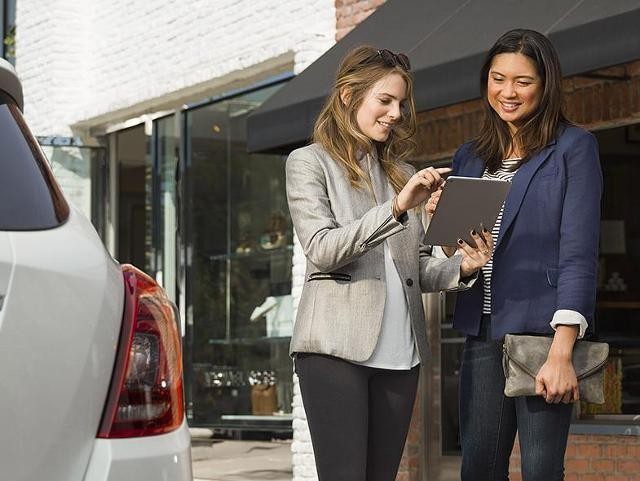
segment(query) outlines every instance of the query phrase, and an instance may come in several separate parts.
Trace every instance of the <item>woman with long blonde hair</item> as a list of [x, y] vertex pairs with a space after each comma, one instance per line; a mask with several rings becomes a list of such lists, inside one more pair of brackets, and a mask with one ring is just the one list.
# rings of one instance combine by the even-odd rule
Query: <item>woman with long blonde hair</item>
[[286, 164], [288, 200], [294, 227], [307, 259], [306, 275], [291, 343], [312, 440], [320, 481], [393, 481], [398, 470], [414, 402], [420, 362], [429, 356], [421, 292], [465, 288], [475, 281], [475, 273], [486, 263], [493, 244], [491, 234], [474, 235], [475, 249], [461, 241], [460, 254], [449, 259], [434, 259], [421, 243], [424, 233], [418, 206], [440, 186], [448, 169], [424, 169], [418, 172], [401, 160], [412, 154], [416, 125], [409, 60], [405, 55], [363, 46], [350, 51], [341, 64], [332, 90], [314, 128], [314, 143], [291, 153]]

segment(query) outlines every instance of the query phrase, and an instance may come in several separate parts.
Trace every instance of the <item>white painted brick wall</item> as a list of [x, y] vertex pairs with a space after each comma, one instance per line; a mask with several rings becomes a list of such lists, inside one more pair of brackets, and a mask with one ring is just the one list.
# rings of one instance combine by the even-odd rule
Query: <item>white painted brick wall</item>
[[[293, 423], [293, 440], [291, 449], [293, 453], [293, 481], [317, 481], [318, 479], [315, 465], [315, 459], [305, 412], [299, 386], [298, 379], [294, 372], [293, 414], [294, 418]], [[292, 291], [294, 312], [294, 316], [297, 311], [302, 287], [305, 281], [305, 276], [306, 262], [303, 250], [296, 235], [294, 235], [294, 246], [292, 276]]]
[[[218, 86], [216, 91], [207, 90], [207, 85], [213, 80], [258, 67], [251, 78], [260, 79], [260, 65], [287, 55], [292, 59], [287, 68], [299, 72], [333, 45], [335, 36], [335, 0], [17, 0], [17, 70], [22, 79], [25, 95], [25, 115], [37, 135], [69, 135], [71, 125], [81, 122], [89, 126], [106, 115], [110, 121], [123, 121], [139, 106], [138, 115], [154, 109], [168, 99], [195, 101], [225, 91], [225, 85]], [[117, 119], [118, 112], [122, 112], [123, 118]]]

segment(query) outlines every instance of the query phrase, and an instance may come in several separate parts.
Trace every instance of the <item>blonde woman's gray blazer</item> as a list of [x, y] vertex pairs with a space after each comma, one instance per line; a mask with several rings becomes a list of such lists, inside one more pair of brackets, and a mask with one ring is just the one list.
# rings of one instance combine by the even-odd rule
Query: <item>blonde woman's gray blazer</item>
[[386, 294], [383, 241], [387, 240], [391, 255], [403, 283], [413, 329], [421, 361], [427, 359], [428, 351], [425, 320], [421, 293], [465, 288], [471, 286], [460, 281], [460, 256], [443, 259], [431, 257], [427, 248], [421, 243], [425, 232], [419, 214], [411, 210], [397, 222], [392, 214], [391, 200], [395, 193], [377, 159], [370, 155], [362, 157], [361, 167], [370, 174], [374, 196], [367, 187], [360, 190], [353, 188], [343, 168], [317, 143], [292, 151], [286, 162], [286, 179], [288, 203], [295, 231], [306, 256], [306, 273], [289, 352], [309, 352], [326, 354], [354, 361], [365, 361], [372, 355], [380, 333]]

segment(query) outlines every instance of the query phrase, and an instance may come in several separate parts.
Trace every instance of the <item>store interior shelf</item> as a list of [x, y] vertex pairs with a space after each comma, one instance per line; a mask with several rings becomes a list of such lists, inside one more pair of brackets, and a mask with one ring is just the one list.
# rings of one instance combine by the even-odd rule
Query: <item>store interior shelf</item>
[[603, 309], [640, 309], [640, 301], [620, 301], [605, 300], [597, 302], [597, 307]]
[[210, 261], [217, 261], [231, 259], [249, 259], [259, 257], [266, 257], [271, 255], [284, 253], [293, 251], [293, 245], [288, 245], [272, 249], [263, 249], [261, 248], [252, 250], [251, 252], [241, 253], [234, 252], [229, 254], [217, 254], [208, 256]]
[[271, 337], [264, 336], [260, 337], [241, 338], [219, 339], [209, 339], [207, 344], [214, 345], [244, 344], [252, 344], [256, 342], [280, 342], [285, 341], [289, 342], [290, 338], [289, 336], [281, 337]]
[[219, 426], [234, 429], [258, 431], [291, 432], [293, 416], [290, 414], [283, 414], [281, 415], [273, 415], [269, 416], [261, 415], [222, 415], [220, 418]]

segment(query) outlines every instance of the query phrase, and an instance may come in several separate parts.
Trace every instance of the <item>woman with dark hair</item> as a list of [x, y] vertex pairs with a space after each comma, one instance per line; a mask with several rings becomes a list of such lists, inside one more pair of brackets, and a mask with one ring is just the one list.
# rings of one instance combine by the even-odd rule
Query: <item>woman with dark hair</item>
[[410, 154], [416, 128], [409, 60], [405, 55], [364, 46], [353, 49], [342, 61], [333, 88], [315, 124], [314, 143], [290, 153], [286, 166], [288, 202], [295, 230], [306, 256], [306, 277], [298, 309], [291, 345], [309, 427], [320, 481], [394, 481], [408, 430], [418, 379], [419, 365], [428, 355], [421, 291], [466, 288], [479, 268], [488, 261], [493, 239], [489, 233], [473, 235], [478, 246], [460, 245], [461, 255], [451, 259], [434, 259], [421, 243], [424, 232], [417, 207], [443, 182], [440, 175], [450, 170], [428, 168], [417, 172], [401, 160]]
[[[481, 87], [485, 118], [478, 137], [460, 147], [453, 159], [454, 175], [506, 180], [513, 184], [493, 231], [496, 240], [492, 258], [482, 269], [482, 281], [458, 295], [454, 315], [454, 327], [466, 334], [460, 377], [460, 420], [462, 455], [462, 481], [507, 480], [510, 454], [518, 431], [523, 481], [555, 481], [564, 479], [563, 463], [572, 411], [572, 403], [579, 399], [578, 385], [572, 362], [572, 351], [576, 339], [582, 337], [594, 314], [602, 179], [597, 144], [594, 136], [568, 122], [562, 111], [562, 79], [558, 56], [549, 40], [542, 34], [529, 30], [512, 30], [500, 37], [488, 53], [481, 71]], [[505, 334], [553, 335], [553, 342], [545, 363], [535, 378], [537, 396], [507, 397], [503, 394], [505, 382], [502, 366], [502, 340]], [[427, 202], [427, 211], [432, 213], [439, 198], [439, 191]], [[447, 255], [453, 255], [452, 249], [444, 248]]]

